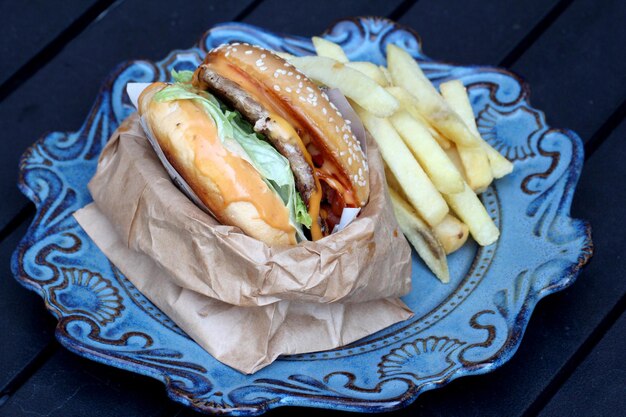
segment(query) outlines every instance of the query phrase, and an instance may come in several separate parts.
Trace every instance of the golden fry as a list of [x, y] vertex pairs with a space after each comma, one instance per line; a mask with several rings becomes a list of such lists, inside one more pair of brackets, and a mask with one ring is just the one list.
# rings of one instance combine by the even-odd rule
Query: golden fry
[[457, 170], [444, 151], [430, 134], [426, 126], [414, 118], [406, 110], [401, 110], [390, 117], [390, 120], [395, 128], [418, 161], [427, 173], [438, 190], [443, 193], [450, 193], [461, 192], [464, 188], [462, 176]]
[[473, 134], [461, 119], [449, 106], [424, 74], [415, 60], [404, 50], [392, 44], [387, 45], [387, 57], [388, 67], [395, 85], [405, 88], [416, 100], [415, 104], [419, 112], [441, 133], [448, 139], [462, 146], [477, 146], [480, 139]]
[[430, 179], [419, 164], [413, 157], [411, 153], [388, 119], [378, 118], [355, 104], [355, 108], [365, 127], [376, 141], [380, 150], [383, 159], [398, 181], [399, 185], [410, 203], [429, 225], [437, 225], [449, 211], [447, 204]]
[[464, 245], [469, 235], [469, 228], [455, 216], [448, 214], [441, 222], [433, 228], [433, 230], [438, 239], [441, 243], [445, 250], [446, 254], [452, 253]]
[[388, 70], [387, 67], [381, 65], [379, 67], [383, 73], [387, 81], [387, 85], [392, 85], [392, 80], [391, 75]]
[[474, 114], [465, 88], [461, 82], [457, 80], [453, 80], [440, 84], [441, 94], [448, 103], [459, 115], [474, 134], [481, 139], [480, 146], [484, 150], [489, 161], [491, 171], [494, 178], [500, 178], [512, 172], [513, 168], [513, 164], [503, 156], [483, 139], [480, 135], [477, 128]]
[[439, 133], [422, 115], [415, 106], [416, 99], [402, 87], [394, 86], [390, 86], [385, 89], [399, 101], [401, 108], [409, 112], [411, 116], [418, 120], [427, 127], [431, 135], [443, 149], [449, 149], [453, 144]]
[[312, 40], [317, 55], [320, 56], [330, 58], [340, 62], [345, 63], [349, 62], [348, 58], [342, 48], [337, 44], [320, 37], [314, 36]]
[[362, 61], [355, 61], [346, 63], [347, 66], [361, 72], [373, 80], [382, 87], [386, 87], [388, 84], [387, 78], [385, 76], [380, 67], [370, 62]]
[[415, 249], [417, 253], [439, 280], [444, 283], [448, 283], [450, 278], [445, 250], [433, 232], [419, 217], [408, 203], [392, 189], [389, 190], [395, 216], [403, 233]]
[[444, 196], [450, 207], [460, 219], [464, 223], [468, 226], [470, 233], [479, 245], [486, 246], [495, 242], [498, 238], [500, 233], [498, 229], [480, 200], [467, 184], [462, 193], [446, 194]]

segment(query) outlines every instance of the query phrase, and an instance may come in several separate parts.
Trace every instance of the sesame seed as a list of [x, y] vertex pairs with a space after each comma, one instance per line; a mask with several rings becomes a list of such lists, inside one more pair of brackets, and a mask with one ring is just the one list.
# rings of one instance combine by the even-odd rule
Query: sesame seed
[[338, 126], [335, 126], [335, 130], [338, 134], [340, 131]]
[[292, 92], [292, 89], [290, 87], [286, 87], [285, 90], [286, 91], [290, 93]]
[[301, 91], [302, 90], [298, 88], [297, 90], [296, 88], [296, 92], [298, 95]]
[[314, 92], [314, 90], [310, 87], [308, 86], [306, 87], [307, 91], [312, 92]]
[[232, 50], [232, 51], [236, 52], [237, 50], [238, 49], [233, 47]]
[[331, 123], [334, 122], [334, 118], [332, 117], [331, 117], [327, 120]]
[[253, 51], [251, 50], [246, 50], [244, 53], [247, 55], [249, 55], [253, 53]]
[[296, 77], [296, 79], [300, 80], [301, 79], [301, 75], [297, 74]]
[[324, 106], [322, 109], [322, 112], [325, 116], [327, 114], [327, 110]]
[[352, 123], [351, 120], [347, 119], [344, 121], [348, 124], [351, 124]]
[[350, 138], [351, 137], [347, 134], [344, 134], [343, 137], [345, 140], [349, 140]]
[[348, 164], [351, 165], [352, 165], [353, 159], [352, 161], [352, 157], [349, 157], [348, 160]]
[[301, 89], [303, 87], [303, 83], [301, 82], [300, 81], [298, 85]]
[[287, 74], [288, 76], [292, 76], [293, 74], [292, 70], [291, 72], [290, 70]]
[[273, 87], [275, 91], [279, 91], [281, 90], [280, 87], [281, 86], [275, 85]]
[[264, 58], [266, 57], [266, 54], [260, 54], [262, 55], [259, 57]]
[[225, 53], [225, 57], [228, 57], [230, 55], [230, 51], [228, 51]]
[[291, 65], [287, 62], [285, 62], [284, 65], [286, 67], [290, 67]]
[[260, 67], [261, 72], [262, 71], [265, 71], [269, 68], [265, 66], [261, 66], [263, 67]]

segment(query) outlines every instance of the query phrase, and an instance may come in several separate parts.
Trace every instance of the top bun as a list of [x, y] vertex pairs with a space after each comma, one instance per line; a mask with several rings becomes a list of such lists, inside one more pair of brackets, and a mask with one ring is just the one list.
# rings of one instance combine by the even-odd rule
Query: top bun
[[369, 178], [367, 161], [357, 139], [337, 108], [329, 100], [328, 96], [313, 82], [282, 58], [268, 50], [244, 43], [233, 43], [215, 48], [207, 54], [204, 64], [225, 77], [237, 83], [237, 78], [245, 77], [255, 80], [257, 84], [263, 87], [261, 92], [258, 88], [256, 93], [264, 96], [270, 101], [278, 104], [279, 114], [289, 121], [294, 122], [294, 127], [307, 146], [311, 141], [323, 155], [325, 160], [330, 159], [334, 167], [327, 167], [355, 199], [354, 204], [363, 207], [369, 199]]

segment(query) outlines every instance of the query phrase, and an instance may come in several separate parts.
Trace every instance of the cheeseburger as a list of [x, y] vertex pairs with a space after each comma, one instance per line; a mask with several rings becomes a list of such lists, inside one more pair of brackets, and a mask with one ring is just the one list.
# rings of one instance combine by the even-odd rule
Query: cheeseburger
[[185, 180], [219, 222], [241, 228], [246, 234], [270, 244], [291, 245], [306, 239], [317, 240], [331, 233], [346, 207], [363, 207], [369, 199], [369, 176], [366, 158], [349, 124], [323, 91], [284, 59], [263, 48], [241, 43], [234, 43], [211, 50], [195, 72], [174, 72], [175, 84], [154, 83], [144, 90], [139, 99], [139, 111], [170, 163]]

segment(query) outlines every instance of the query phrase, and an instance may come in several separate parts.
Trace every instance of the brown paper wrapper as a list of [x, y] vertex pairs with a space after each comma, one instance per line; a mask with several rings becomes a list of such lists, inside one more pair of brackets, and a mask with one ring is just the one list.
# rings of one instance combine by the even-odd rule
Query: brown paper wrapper
[[343, 230], [317, 242], [305, 242], [289, 247], [271, 247], [242, 233], [238, 228], [221, 224], [196, 206], [174, 186], [147, 140], [136, 115], [132, 115], [117, 130], [101, 154], [96, 174], [88, 185], [95, 202], [74, 213], [77, 220], [94, 241], [135, 286], [215, 358], [245, 373], [251, 373], [269, 364], [280, 354], [293, 354], [329, 349], [347, 344], [410, 317], [412, 313], [398, 298], [411, 290], [411, 251], [398, 227], [388, 202], [381, 158], [373, 141], [368, 141], [371, 193], [370, 201], [357, 218]]

